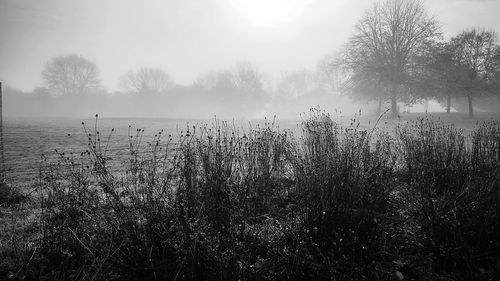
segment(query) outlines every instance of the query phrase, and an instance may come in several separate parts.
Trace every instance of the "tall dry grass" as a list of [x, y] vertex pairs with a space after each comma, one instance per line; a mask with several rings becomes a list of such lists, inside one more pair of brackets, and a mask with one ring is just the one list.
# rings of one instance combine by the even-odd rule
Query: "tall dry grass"
[[300, 137], [279, 129], [274, 120], [247, 130], [217, 119], [210, 124], [188, 126], [175, 137], [160, 131], [150, 140], [144, 139], [143, 130], [129, 130], [128, 160], [118, 169], [112, 166], [108, 150], [114, 132], [100, 133], [97, 123], [89, 128], [84, 123], [88, 147], [80, 154], [59, 153], [59, 161], [42, 161], [38, 187], [40, 216], [30, 245], [14, 263], [11, 253], [1, 273], [8, 277], [47, 280], [291, 280], [390, 280], [394, 278], [423, 279], [450, 278], [457, 280], [485, 280], [498, 276], [499, 245], [497, 241], [499, 226], [499, 122], [485, 123], [469, 136], [451, 126], [432, 119], [422, 119], [397, 127], [394, 133], [361, 130], [357, 115], [348, 126], [339, 125], [325, 112], [314, 110], [303, 123]]

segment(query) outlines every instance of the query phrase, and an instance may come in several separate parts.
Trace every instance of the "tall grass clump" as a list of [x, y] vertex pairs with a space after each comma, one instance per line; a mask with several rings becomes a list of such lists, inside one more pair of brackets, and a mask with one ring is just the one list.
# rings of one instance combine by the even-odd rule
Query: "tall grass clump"
[[468, 197], [468, 204], [464, 206], [462, 217], [460, 223], [463, 228], [462, 230], [466, 246], [470, 247], [467, 257], [469, 259], [468, 266], [483, 269], [485, 273], [495, 272], [495, 278], [500, 278], [500, 245], [498, 238], [500, 235], [500, 120], [483, 123], [475, 130], [470, 134], [472, 145], [471, 151], [471, 188], [466, 194]]
[[389, 196], [394, 184], [392, 177], [395, 165], [395, 159], [392, 153], [392, 143], [385, 138], [376, 139], [366, 131], [358, 129], [360, 123], [353, 119], [349, 127], [344, 127], [334, 122], [329, 115], [318, 110], [312, 110], [310, 117], [302, 123], [303, 136], [295, 147], [297, 150], [293, 152], [292, 162], [300, 205], [302, 209], [305, 235], [302, 240], [312, 243], [307, 249], [313, 257], [308, 273], [321, 279], [331, 275], [341, 279], [357, 280], [375, 278], [374, 261], [382, 261], [384, 233], [384, 217], [390, 211]]
[[405, 182], [418, 194], [414, 216], [419, 222], [426, 238], [425, 246], [432, 255], [435, 271], [471, 279], [490, 274], [495, 270], [499, 252], [497, 240], [499, 229], [498, 219], [499, 210], [498, 145], [498, 122], [484, 124], [471, 134], [471, 138], [467, 140], [462, 131], [434, 119], [422, 119], [399, 127], [396, 131], [401, 151], [401, 161], [405, 176]]
[[440, 121], [426, 118], [395, 127], [401, 153], [402, 162], [406, 171], [407, 181], [420, 189], [421, 193], [428, 197], [434, 194], [454, 193], [464, 185], [468, 178], [468, 166], [466, 146], [466, 140], [462, 131], [457, 129], [452, 124], [445, 124]]
[[32, 237], [37, 234], [37, 222], [33, 217], [31, 209], [34, 204], [30, 199], [28, 194], [21, 192], [20, 188], [7, 184], [4, 182], [0, 182], [0, 279], [13, 278], [17, 273], [21, 273], [23, 269], [27, 267], [32, 256]]
[[266, 258], [273, 234], [259, 236], [269, 229], [270, 225], [276, 222], [275, 218], [280, 216], [278, 207], [290, 187], [286, 170], [285, 157], [289, 142], [287, 132], [278, 132], [273, 123], [266, 122], [262, 128], [258, 127], [245, 132], [240, 131], [233, 125], [216, 120], [212, 125], [204, 125], [186, 132], [187, 138], [181, 149], [182, 161], [180, 167], [182, 174], [178, 192], [178, 201], [181, 205], [181, 210], [191, 221], [196, 218], [208, 223], [208, 235], [218, 240], [218, 252], [212, 256], [218, 256], [219, 271], [225, 276], [231, 275], [233, 279], [254, 269], [253, 264]]
[[147, 159], [140, 159], [135, 153], [136, 136], [131, 136], [130, 163], [125, 169], [116, 171], [111, 165], [108, 148], [114, 129], [106, 137], [102, 137], [96, 125], [93, 131], [84, 126], [88, 141], [85, 151], [78, 154], [61, 152], [57, 161], [46, 160], [41, 170], [40, 191], [39, 197], [41, 201], [41, 238], [35, 266], [31, 267], [28, 273], [32, 278], [45, 279], [76, 279], [80, 280], [133, 278], [138, 276], [155, 279], [155, 274], [161, 275], [179, 268], [175, 262], [179, 254], [177, 233], [173, 227], [175, 218], [172, 204], [169, 200], [170, 183], [174, 177], [169, 170], [157, 177], [152, 175], [152, 171], [161, 164], [151, 159], [164, 158], [173, 151], [151, 150]]
[[497, 176], [500, 163], [500, 121], [490, 121], [479, 125], [477, 129], [471, 132], [472, 150], [472, 156], [471, 163], [473, 171], [483, 173], [479, 175], [488, 179], [493, 176]]
[[[35, 196], [29, 201], [39, 205], [30, 217], [29, 227], [10, 230], [12, 234], [0, 235], [0, 254], [6, 261], [0, 263], [0, 278], [39, 280], [333, 280], [434, 280], [442, 277], [454, 280], [494, 280], [499, 276], [500, 186], [500, 126], [498, 121], [483, 124], [466, 137], [462, 131], [433, 119], [423, 119], [397, 126], [393, 133], [361, 130], [358, 115], [346, 126], [337, 123], [325, 112], [312, 110], [310, 116], [301, 123], [301, 137], [279, 129], [274, 120], [246, 130], [228, 122], [216, 120], [208, 124], [189, 125], [175, 135], [167, 135], [162, 131], [147, 139], [143, 130], [129, 128], [127, 149], [115, 154], [114, 130], [102, 134], [96, 121], [90, 128], [84, 123], [85, 147], [79, 152], [57, 151], [57, 157], [43, 156]], [[10, 237], [19, 237], [20, 243], [6, 242]]]
[[282, 235], [280, 218], [287, 217], [281, 209], [292, 185], [285, 157], [289, 144], [288, 132], [280, 132], [271, 121], [245, 132], [228, 123], [215, 120], [212, 124], [188, 127], [176, 137], [169, 135], [166, 141], [160, 131], [149, 141], [143, 139], [143, 130], [129, 131], [129, 159], [119, 167], [113, 162], [108, 151], [113, 132], [102, 138], [96, 124], [91, 131], [84, 125], [87, 141], [86, 150], [79, 154], [59, 152], [57, 161], [45, 160], [41, 170], [40, 188], [41, 210], [41, 238], [35, 261], [29, 269], [28, 276], [44, 279], [131, 279], [190, 280], [223, 278], [227, 280], [258, 275], [265, 263], [272, 265], [269, 249]]

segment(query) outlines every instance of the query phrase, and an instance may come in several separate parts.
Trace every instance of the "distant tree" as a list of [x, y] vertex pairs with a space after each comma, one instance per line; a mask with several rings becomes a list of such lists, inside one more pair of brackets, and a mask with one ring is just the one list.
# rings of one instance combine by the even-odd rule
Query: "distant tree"
[[205, 90], [230, 91], [234, 91], [236, 88], [236, 86], [234, 74], [227, 70], [223, 70], [219, 71], [212, 71], [197, 78], [194, 83], [196, 86]]
[[157, 68], [152, 68], [144, 67], [134, 71], [131, 70], [121, 77], [120, 84], [122, 89], [128, 92], [132, 92], [140, 94], [154, 94], [163, 93], [168, 91], [174, 87], [174, 83], [168, 74], [162, 70]]
[[94, 63], [76, 54], [71, 54], [65, 56], [55, 57], [46, 64], [42, 72], [42, 75], [44, 83], [53, 93], [64, 95], [76, 95], [85, 93], [99, 88], [100, 82], [97, 67]]
[[343, 73], [340, 61], [338, 60], [338, 56], [329, 55], [319, 60], [316, 69], [316, 73], [317, 81], [320, 87], [326, 91], [335, 93], [339, 92], [342, 82]]
[[243, 61], [236, 64], [233, 69], [216, 71], [212, 71], [196, 79], [194, 83], [197, 86], [203, 89], [208, 90], [229, 93], [227, 92], [238, 93], [259, 93], [263, 92], [264, 86], [263, 76], [254, 65], [248, 62]]
[[426, 52], [431, 44], [439, 35], [439, 28], [436, 21], [427, 15], [421, 1], [415, 0], [388, 0], [384, 2], [377, 2], [361, 19], [356, 26], [356, 32], [349, 42], [342, 60], [343, 64], [348, 70], [350, 74], [347, 83], [353, 84], [363, 82], [362, 77], [368, 77], [384, 86], [376, 89], [388, 89], [391, 102], [391, 111], [393, 116], [397, 116], [397, 102], [400, 91], [406, 88], [417, 62], [414, 58]]
[[418, 98], [424, 98], [426, 101], [431, 98], [436, 99], [445, 105], [448, 114], [451, 110], [451, 99], [462, 95], [466, 73], [465, 69], [455, 57], [453, 53], [453, 45], [449, 42], [441, 42], [435, 44], [431, 52], [422, 57], [419, 62], [422, 67], [415, 74], [412, 81], [411, 86], [414, 89], [412, 94]]
[[33, 90], [33, 93], [37, 99], [50, 99], [51, 97], [50, 91], [48, 88], [44, 87], [38, 87]]
[[476, 29], [472, 29], [463, 32], [457, 36], [451, 39], [451, 43], [453, 50], [454, 59], [465, 69], [464, 82], [463, 89], [468, 101], [469, 117], [473, 118], [473, 98], [478, 95], [490, 93], [495, 93], [495, 79], [500, 69], [500, 62], [498, 58], [500, 55], [500, 48], [496, 43], [497, 38], [495, 33], [491, 31], [480, 30]]
[[347, 80], [342, 83], [340, 88], [341, 92], [348, 94], [352, 99], [358, 100], [377, 101], [378, 105], [377, 114], [381, 114], [382, 110], [382, 105], [387, 96], [387, 83], [375, 72], [360, 69], [359, 71], [353, 72]]
[[235, 79], [234, 83], [237, 89], [245, 93], [259, 93], [263, 92], [263, 77], [257, 68], [257, 67], [246, 61], [241, 61], [236, 64], [234, 72], [234, 79]]
[[[495, 72], [492, 82], [493, 91], [491, 92], [495, 93], [500, 99], [500, 67], [499, 67]], [[500, 52], [500, 48], [497, 48], [497, 51], [495, 55], [495, 64], [498, 66], [500, 66]]]
[[291, 72], [286, 72], [282, 73], [280, 78], [277, 83], [276, 90], [279, 96], [284, 97], [289, 97], [294, 98], [305, 95], [312, 92], [318, 88], [317, 78], [315, 74], [308, 70], [304, 69]]

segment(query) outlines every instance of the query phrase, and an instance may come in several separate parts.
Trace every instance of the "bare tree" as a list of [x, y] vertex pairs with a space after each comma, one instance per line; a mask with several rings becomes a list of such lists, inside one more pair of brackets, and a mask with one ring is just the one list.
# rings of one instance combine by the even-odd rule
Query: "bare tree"
[[129, 71], [121, 78], [120, 83], [121, 88], [129, 92], [139, 93], [146, 94], [163, 93], [168, 91], [174, 87], [174, 83], [171, 79], [167, 73], [160, 69], [143, 67], [135, 71]]
[[466, 71], [464, 88], [468, 102], [469, 113], [469, 117], [473, 118], [473, 97], [479, 94], [492, 91], [491, 85], [495, 83], [495, 77], [500, 70], [500, 63], [498, 57], [500, 54], [500, 48], [496, 43], [497, 38], [495, 33], [491, 31], [473, 29], [463, 32], [450, 40], [454, 49], [453, 52], [456, 60], [464, 67]]
[[338, 56], [328, 55], [323, 58], [318, 62], [316, 70], [316, 74], [318, 82], [324, 90], [335, 93], [339, 92], [341, 86], [341, 82], [343, 77], [341, 63], [338, 59]]
[[250, 63], [245, 61], [237, 63], [233, 69], [216, 71], [210, 72], [196, 79], [194, 84], [206, 90], [214, 90], [223, 92], [246, 93], [263, 93], [264, 85], [263, 75], [259, 72], [257, 68]]
[[387, 92], [387, 83], [375, 72], [370, 71], [366, 70], [358, 70], [360, 71], [353, 72], [349, 78], [349, 79], [342, 83], [340, 90], [344, 93], [348, 94], [354, 99], [359, 100], [378, 101], [377, 114], [382, 114], [382, 104], [386, 98]]
[[286, 73], [282, 73], [280, 79], [277, 83], [276, 90], [279, 95], [283, 97], [296, 98], [307, 94], [312, 92], [318, 88], [319, 86], [318, 80], [315, 74], [308, 70], [304, 69]]
[[409, 80], [416, 65], [415, 57], [426, 52], [431, 42], [439, 36], [439, 28], [436, 21], [427, 15], [420, 0], [388, 0], [384, 2], [377, 2], [361, 19], [356, 26], [356, 33], [349, 41], [343, 61], [344, 65], [349, 69], [353, 79], [348, 83], [356, 83], [358, 79], [370, 73], [370, 77], [375, 78], [381, 83], [386, 84], [391, 102], [391, 109], [393, 117], [397, 115], [397, 103], [399, 91], [405, 88], [405, 83]]
[[223, 70], [219, 71], [212, 71], [197, 78], [194, 84], [199, 87], [206, 90], [229, 91], [235, 90], [236, 88], [235, 79], [234, 74], [227, 70]]
[[451, 103], [452, 97], [457, 97], [463, 95], [463, 89], [465, 85], [464, 81], [467, 80], [466, 75], [466, 70], [455, 57], [453, 53], [453, 45], [449, 42], [437, 42], [430, 53], [422, 57], [419, 62], [422, 67], [415, 74], [412, 80], [411, 87], [413, 88], [412, 94], [417, 98], [428, 100], [430, 98], [436, 99], [445, 104], [447, 113], [451, 112]]
[[[500, 67], [498, 67], [498, 68], [495, 72], [492, 85], [493, 91], [491, 91], [499, 97], [500, 97]], [[496, 54], [495, 57], [495, 62], [497, 66], [500, 66], [500, 48], [497, 48]]]
[[54, 58], [46, 64], [42, 72], [42, 75], [44, 83], [53, 93], [65, 95], [74, 94], [81, 94], [98, 88], [100, 84], [97, 67], [94, 63], [76, 54], [69, 54], [71, 55], [56, 57]]
[[243, 92], [248, 93], [261, 93], [263, 90], [263, 79], [262, 75], [257, 68], [257, 67], [246, 61], [240, 61], [235, 65], [234, 75], [236, 88]]

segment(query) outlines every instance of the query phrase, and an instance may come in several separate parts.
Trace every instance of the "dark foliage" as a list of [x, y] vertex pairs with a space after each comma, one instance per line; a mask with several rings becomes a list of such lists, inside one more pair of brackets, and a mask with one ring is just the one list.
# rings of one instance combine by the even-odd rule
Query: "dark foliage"
[[1, 278], [51, 280], [393, 280], [432, 280], [443, 278], [458, 280], [492, 280], [498, 277], [500, 215], [500, 126], [498, 122], [484, 123], [468, 137], [453, 127], [431, 119], [423, 119], [398, 127], [394, 135], [361, 130], [355, 118], [347, 128], [336, 123], [327, 114], [313, 110], [310, 117], [302, 123], [302, 137], [296, 138], [288, 131], [280, 131], [272, 121], [245, 132], [225, 122], [215, 121], [210, 125], [188, 127], [176, 138], [158, 133], [151, 142], [143, 143], [141, 130], [129, 134], [130, 160], [119, 173], [111, 169], [105, 138], [96, 130], [88, 132], [88, 149], [79, 155], [61, 153], [58, 162], [44, 161], [37, 191], [40, 202], [38, 218], [30, 229], [10, 232], [12, 236], [30, 235], [22, 251], [16, 251], [16, 242], [2, 243], [2, 257], [6, 257], [0, 268]]

